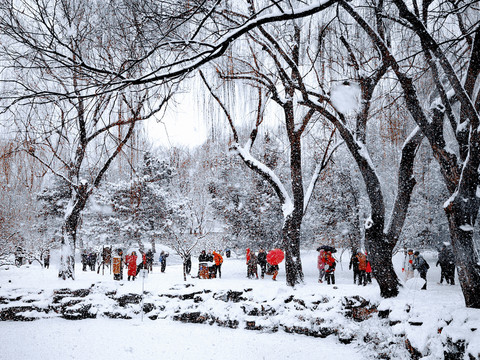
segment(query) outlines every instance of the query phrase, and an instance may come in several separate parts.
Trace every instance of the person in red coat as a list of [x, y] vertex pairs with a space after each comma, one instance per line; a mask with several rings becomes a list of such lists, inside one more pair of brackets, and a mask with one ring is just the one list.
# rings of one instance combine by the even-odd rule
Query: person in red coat
[[137, 256], [135, 251], [133, 251], [131, 255], [128, 258], [128, 281], [130, 281], [131, 276], [133, 281], [135, 279], [137, 272], [137, 266], [136, 262], [137, 260]]
[[331, 252], [328, 250], [325, 254], [325, 278], [327, 282], [327, 284], [335, 284], [335, 274], [334, 274], [336, 266], [336, 261]]
[[218, 273], [218, 277], [221, 278], [221, 266], [223, 262], [223, 258], [221, 254], [218, 252], [214, 251], [212, 252], [213, 256], [215, 265], [215, 277], [217, 277], [217, 273]]

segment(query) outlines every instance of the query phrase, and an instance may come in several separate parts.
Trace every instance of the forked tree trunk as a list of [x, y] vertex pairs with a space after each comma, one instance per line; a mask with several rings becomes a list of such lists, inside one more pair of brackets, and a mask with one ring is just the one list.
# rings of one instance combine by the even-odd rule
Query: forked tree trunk
[[388, 244], [382, 231], [379, 231], [375, 225], [372, 225], [372, 227], [366, 230], [365, 239], [368, 252], [368, 258], [371, 264], [373, 275], [378, 283], [380, 288], [380, 293], [383, 298], [389, 298], [396, 297], [399, 292], [399, 286], [400, 284], [392, 263], [393, 249]]

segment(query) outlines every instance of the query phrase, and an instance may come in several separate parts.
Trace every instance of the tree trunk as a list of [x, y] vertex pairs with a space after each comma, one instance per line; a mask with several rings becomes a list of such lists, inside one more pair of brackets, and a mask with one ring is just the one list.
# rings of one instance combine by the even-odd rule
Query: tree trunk
[[75, 258], [76, 238], [76, 234], [78, 223], [79, 217], [71, 215], [66, 219], [64, 226], [64, 231], [62, 243], [61, 254], [60, 267], [58, 277], [64, 280], [69, 278], [73, 280], [75, 279]]
[[480, 308], [480, 267], [478, 263], [478, 257], [474, 247], [473, 236], [473, 227], [475, 218], [472, 214], [478, 214], [478, 201], [474, 199], [469, 201], [464, 201], [462, 196], [457, 195], [454, 200], [445, 210], [448, 220], [451, 238], [459, 280], [465, 300], [465, 306], [472, 308]]
[[77, 230], [80, 219], [80, 215], [85, 207], [89, 195], [86, 184], [82, 184], [77, 188], [77, 192], [71, 201], [73, 205], [70, 212], [66, 214], [64, 226], [64, 237], [62, 245], [62, 253], [59, 274], [58, 276], [64, 280], [68, 278], [75, 279], [75, 260], [76, 240]]
[[373, 275], [378, 283], [380, 288], [381, 297], [387, 298], [396, 297], [399, 292], [399, 281], [394, 269], [392, 260], [393, 254], [393, 248], [383, 232], [383, 219], [375, 219], [366, 222], [365, 239], [366, 247], [368, 254], [368, 258], [371, 264]]
[[301, 219], [300, 219], [292, 214], [288, 216], [285, 220], [282, 232], [282, 238], [285, 255], [285, 259], [286, 281], [287, 285], [292, 286], [292, 287], [302, 282], [304, 278], [300, 255], [300, 233]]

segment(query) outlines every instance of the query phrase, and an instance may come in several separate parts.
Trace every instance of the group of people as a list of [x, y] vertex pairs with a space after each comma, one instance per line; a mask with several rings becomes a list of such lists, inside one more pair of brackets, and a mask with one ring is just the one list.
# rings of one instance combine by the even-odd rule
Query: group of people
[[[202, 250], [201, 254], [200, 254], [198, 259], [199, 265], [198, 277], [206, 279], [217, 278], [215, 277], [221, 278], [221, 267], [223, 263], [223, 257], [219, 251], [212, 251], [211, 253], [207, 253], [206, 250]], [[190, 265], [191, 268], [191, 262]]]
[[420, 253], [419, 251], [415, 251], [412, 249], [408, 249], [405, 258], [402, 270], [402, 272], [405, 272], [405, 282], [414, 277], [414, 270], [417, 270], [420, 276], [425, 282], [421, 290], [427, 290], [427, 273], [430, 266]]
[[[130, 281], [130, 280], [134, 281], [141, 270], [144, 269], [151, 272], [153, 269], [154, 256], [153, 251], [149, 249], [147, 252], [138, 254], [138, 256], [136, 250], [124, 256], [122, 249], [117, 249], [115, 254], [112, 259], [112, 271], [114, 276], [114, 280], [123, 280], [123, 267], [127, 267], [127, 280]], [[161, 264], [162, 273], [165, 271], [166, 263], [166, 259], [169, 254], [162, 251], [159, 260]]]
[[246, 249], [247, 278], [253, 278], [258, 279], [258, 266], [260, 266], [261, 274], [260, 276], [263, 280], [265, 274], [272, 275], [272, 280], [276, 281], [277, 276], [279, 271], [279, 266], [270, 264], [267, 261], [267, 255], [266, 251], [262, 248], [260, 248], [258, 254], [257, 254], [249, 248]]
[[322, 284], [324, 280], [329, 284], [335, 285], [335, 278], [336, 260], [333, 255], [331, 250], [326, 250], [323, 248], [318, 249], [319, 252], [317, 264], [317, 267], [319, 271], [319, 275], [318, 282]]
[[349, 265], [349, 269], [353, 271], [353, 283], [356, 284], [365, 286], [373, 281], [371, 276], [372, 270], [370, 262], [367, 256], [367, 251], [365, 254], [361, 251], [355, 249], [352, 253]]
[[95, 252], [88, 252], [84, 250], [81, 255], [82, 270], [87, 272], [87, 267], [89, 267], [91, 271], [95, 271], [96, 269], [97, 255]]

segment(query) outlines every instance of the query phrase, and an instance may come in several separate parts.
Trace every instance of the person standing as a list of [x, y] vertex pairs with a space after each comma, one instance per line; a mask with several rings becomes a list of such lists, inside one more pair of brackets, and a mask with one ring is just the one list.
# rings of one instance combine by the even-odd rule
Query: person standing
[[358, 279], [359, 282], [359, 286], [361, 284], [360, 282], [359, 265], [359, 261], [358, 256], [359, 252], [355, 249], [354, 250], [352, 253], [352, 254], [349, 265], [349, 270], [353, 270], [353, 283], [356, 284]]
[[128, 255], [128, 260], [127, 264], [128, 268], [128, 280], [129, 282], [131, 277], [133, 282], [134, 281], [137, 274], [137, 263], [136, 265], [137, 260], [137, 256], [135, 251], [133, 251], [129, 257]]
[[50, 258], [50, 250], [47, 250], [44, 256], [44, 268], [49, 268]]
[[318, 281], [319, 283], [323, 283], [323, 279], [325, 276], [325, 251], [322, 249], [318, 249], [319, 253], [317, 260], [317, 267], [319, 271], [319, 276]]
[[82, 271], [87, 271], [88, 259], [88, 255], [85, 250], [84, 249], [81, 255]]
[[117, 249], [115, 254], [112, 258], [112, 271], [114, 275], [114, 280], [123, 280], [123, 264], [124, 260], [123, 256], [123, 252], [121, 249]]
[[257, 258], [258, 264], [260, 265], [261, 271], [261, 278], [263, 279], [266, 272], [267, 263], [266, 254], [265, 250], [262, 247], [259, 251]]
[[365, 254], [364, 254], [360, 251], [359, 250], [356, 256], [357, 260], [358, 278], [358, 285], [362, 285], [362, 283], [365, 287], [367, 284], [366, 269], [367, 271], [367, 258]]
[[272, 280], [275, 281], [279, 271], [279, 265], [274, 265], [268, 264], [268, 270], [267, 274], [273, 275]]
[[336, 261], [331, 252], [327, 251], [325, 254], [325, 277], [328, 285], [329, 284], [335, 284], [335, 275]]
[[162, 250], [160, 254], [159, 261], [161, 265], [161, 272], [164, 273], [166, 268], [166, 259], [169, 255], [169, 253], [167, 253]]
[[149, 249], [146, 254], [146, 266], [148, 271], [150, 272], [154, 271], [153, 270], [154, 255], [151, 249]]
[[419, 251], [415, 251], [414, 254], [414, 260], [413, 265], [414, 269], [418, 271], [420, 275], [420, 276], [425, 282], [425, 283], [421, 289], [422, 290], [426, 290], [427, 288], [427, 280], [426, 276], [429, 268], [429, 266], [425, 259], [420, 255]]
[[454, 279], [455, 269], [454, 255], [452, 249], [445, 244], [444, 243], [438, 255], [438, 260], [436, 266], [440, 265], [441, 269], [441, 276], [440, 283], [442, 285], [444, 278], [447, 284], [455, 285]]
[[408, 249], [406, 255], [405, 254], [404, 264], [401, 272], [405, 272], [405, 281], [407, 281], [412, 278], [414, 277], [414, 266], [413, 268], [414, 256], [413, 249]]
[[96, 257], [97, 259], [96, 253], [92, 251], [92, 252], [89, 253], [88, 258], [88, 264], [90, 268], [91, 271], [95, 271], [96, 263]]
[[218, 277], [221, 278], [221, 266], [223, 262], [223, 258], [221, 254], [219, 252], [215, 251], [213, 251], [213, 255], [215, 266], [215, 277], [217, 277], [217, 273], [218, 273]]
[[250, 278], [256, 277], [258, 280], [257, 262], [257, 258], [254, 252], [252, 252], [248, 247], [247, 252], [247, 277]]

